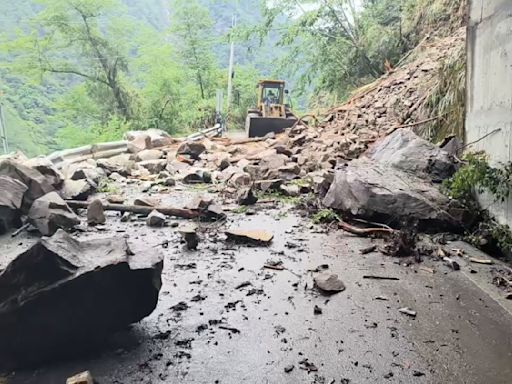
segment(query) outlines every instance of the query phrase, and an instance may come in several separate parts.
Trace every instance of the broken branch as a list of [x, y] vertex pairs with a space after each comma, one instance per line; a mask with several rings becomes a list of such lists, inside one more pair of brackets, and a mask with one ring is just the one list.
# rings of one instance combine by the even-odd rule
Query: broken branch
[[[178, 208], [168, 207], [152, 207], [132, 205], [116, 204], [103, 204], [103, 209], [106, 210], [124, 212], [130, 212], [140, 214], [145, 214], [149, 215], [154, 209], [161, 213], [168, 216], [172, 216], [189, 219], [197, 218], [199, 216], [199, 212], [194, 210]], [[90, 203], [88, 202], [72, 200], [67, 200], [66, 203], [72, 208], [88, 208]]]
[[348, 232], [355, 234], [359, 236], [380, 235], [388, 235], [394, 233], [393, 229], [387, 228], [359, 228], [351, 225], [341, 220], [338, 223], [340, 228]]

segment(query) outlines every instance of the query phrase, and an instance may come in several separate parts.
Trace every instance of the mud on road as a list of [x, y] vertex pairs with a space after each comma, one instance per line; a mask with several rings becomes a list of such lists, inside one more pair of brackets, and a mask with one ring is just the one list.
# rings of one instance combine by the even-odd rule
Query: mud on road
[[[81, 239], [112, 236], [125, 236], [137, 247], [158, 247], [164, 254], [163, 284], [156, 310], [144, 320], [112, 336], [106, 345], [87, 356], [47, 365], [38, 369], [14, 372], [8, 377], [8, 383], [60, 384], [75, 373], [89, 369], [99, 383], [338, 383], [372, 383], [376, 382], [417, 383], [509, 383], [512, 379], [512, 318], [507, 310], [492, 299], [479, 282], [464, 273], [451, 272], [446, 266], [428, 260], [422, 264], [400, 265], [401, 260], [384, 256], [379, 251], [362, 255], [360, 250], [380, 242], [313, 224], [290, 205], [278, 202], [274, 204], [260, 204], [247, 215], [244, 211], [230, 213], [226, 222], [202, 224], [198, 250], [188, 251], [175, 227], [149, 228], [143, 219], [121, 224], [116, 213], [107, 212], [107, 225], [99, 230], [91, 228], [76, 235]], [[225, 241], [224, 229], [262, 229], [272, 232], [275, 237], [269, 246], [236, 245]], [[337, 274], [347, 288], [343, 292], [324, 297], [314, 286], [313, 278], [319, 270]], [[162, 195], [162, 203], [187, 200], [206, 191], [179, 188], [168, 195]], [[5, 258], [34, 240], [23, 236], [2, 247]], [[392, 276], [399, 280], [364, 279], [365, 275]], [[401, 307], [416, 311], [416, 317], [400, 312]], [[489, 266], [472, 266], [484, 275]], [[281, 265], [284, 269], [265, 269], [265, 265]], [[126, 194], [136, 196], [138, 191], [132, 187]], [[436, 272], [432, 274], [425, 266], [433, 268]]]

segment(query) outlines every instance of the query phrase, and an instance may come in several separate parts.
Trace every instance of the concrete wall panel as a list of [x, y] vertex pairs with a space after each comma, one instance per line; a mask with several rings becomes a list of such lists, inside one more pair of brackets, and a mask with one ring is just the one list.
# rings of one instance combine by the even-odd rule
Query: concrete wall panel
[[[512, 161], [512, 25], [512, 0], [471, 0], [470, 5], [468, 35], [468, 68], [466, 130], [466, 142], [472, 142], [497, 129], [501, 130], [478, 143], [471, 146], [471, 150], [484, 150], [489, 156], [491, 164], [496, 165], [500, 163]], [[480, 196], [481, 204], [490, 210], [500, 222], [512, 225], [512, 201], [501, 203], [494, 203], [491, 196]]]

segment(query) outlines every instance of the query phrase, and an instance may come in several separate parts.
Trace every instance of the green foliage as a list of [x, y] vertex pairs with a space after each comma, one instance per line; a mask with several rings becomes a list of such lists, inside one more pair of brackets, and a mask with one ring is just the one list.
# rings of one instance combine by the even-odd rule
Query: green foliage
[[512, 163], [500, 164], [499, 168], [491, 167], [488, 163], [487, 157], [481, 153], [468, 153], [464, 159], [465, 163], [452, 177], [444, 182], [443, 187], [446, 193], [452, 198], [457, 199], [479, 214], [480, 219], [474, 228], [465, 235], [465, 240], [478, 247], [491, 252], [496, 251], [509, 257], [512, 253], [512, 233], [507, 225], [501, 224], [491, 217], [487, 211], [481, 211], [475, 199], [475, 193], [486, 193], [497, 201], [503, 202], [510, 197], [512, 190]]
[[512, 233], [509, 226], [501, 224], [487, 215], [484, 215], [484, 217], [473, 230], [465, 234], [464, 239], [469, 243], [479, 248], [490, 251], [496, 251], [510, 258], [512, 254]]
[[253, 28], [253, 33], [262, 37], [274, 30], [282, 31], [277, 46], [286, 47], [290, 50], [277, 67], [278, 72], [301, 73], [299, 85], [303, 93], [313, 89], [315, 93], [329, 92], [334, 98], [322, 98], [326, 102], [335, 102], [348, 96], [353, 89], [368, 83], [385, 73], [387, 65], [396, 65], [405, 53], [415, 46], [428, 33], [442, 33], [444, 25], [460, 25], [463, 18], [460, 12], [464, 9], [465, 0], [367, 0], [362, 2], [351, 0], [322, 0], [318, 2], [295, 0], [282, 0], [273, 2], [263, 1], [265, 20], [262, 24]]
[[[216, 89], [227, 89], [227, 70], [218, 63], [219, 52], [228, 46], [225, 36], [238, 0], [230, 0], [214, 4], [206, 0], [187, 1], [133, 0], [20, 0], [16, 5], [0, 6], [4, 16], [13, 20], [0, 27], [0, 74], [2, 78], [0, 89], [6, 96], [4, 102], [10, 113], [11, 130], [20, 125], [21, 134], [13, 139], [13, 147], [22, 149], [30, 154], [40, 154], [55, 149], [120, 138], [127, 129], [159, 128], [173, 135], [182, 135], [215, 124]], [[230, 122], [235, 126], [243, 123], [248, 105], [252, 104], [255, 83], [259, 75], [252, 65], [236, 64], [234, 84], [235, 102], [230, 112]], [[251, 2], [243, 1], [239, 4], [245, 18], [250, 16], [245, 12], [253, 8]], [[247, 62], [250, 57], [240, 50], [240, 62]]]
[[197, 0], [174, 0], [172, 4], [174, 13], [172, 18], [171, 31], [176, 45], [182, 61], [188, 70], [189, 74], [196, 83], [199, 88], [201, 98], [206, 99], [213, 96], [215, 91], [214, 72], [216, 67], [211, 49], [212, 45], [213, 27], [213, 22], [210, 16], [208, 9], [200, 5]]
[[330, 209], [322, 209], [313, 214], [312, 217], [312, 221], [316, 224], [325, 223], [329, 223], [341, 220], [339, 216], [334, 210]]
[[107, 193], [118, 194], [119, 190], [117, 186], [111, 182], [108, 178], [101, 178], [98, 184], [97, 191], [101, 193]]
[[509, 196], [512, 191], [512, 163], [502, 164], [500, 168], [491, 167], [488, 163], [486, 155], [479, 153], [469, 153], [464, 157], [465, 163], [450, 179], [445, 181], [443, 185], [450, 197], [470, 203], [474, 200], [474, 193], [489, 193], [498, 201], [504, 202]]

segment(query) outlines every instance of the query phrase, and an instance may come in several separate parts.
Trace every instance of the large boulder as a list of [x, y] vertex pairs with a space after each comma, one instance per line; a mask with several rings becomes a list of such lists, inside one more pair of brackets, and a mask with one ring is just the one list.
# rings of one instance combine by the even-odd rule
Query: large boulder
[[0, 364], [0, 368], [9, 370], [34, 365], [87, 350], [104, 340], [110, 333], [139, 321], [150, 314], [156, 306], [161, 285], [162, 257], [154, 248], [148, 248], [141, 252], [137, 249], [130, 249], [125, 239], [119, 237], [84, 241], [79, 241], [60, 230], [52, 238], [44, 238], [14, 259], [0, 275]]
[[[156, 129], [150, 129], [143, 131], [129, 131], [124, 135], [124, 139], [130, 142], [137, 140], [137, 146], [131, 146], [129, 142], [128, 146], [132, 152], [136, 152], [139, 148], [146, 149], [162, 147], [172, 144], [174, 141], [169, 134], [164, 131]], [[149, 137], [150, 141], [150, 146], [147, 145], [146, 137]], [[140, 137], [143, 137], [144, 144], [138, 141]]]
[[419, 137], [411, 129], [400, 129], [385, 138], [368, 151], [369, 158], [378, 162], [413, 174], [420, 177], [430, 176], [435, 181], [443, 180], [453, 175], [456, 170], [454, 159], [449, 153], [441, 149], [430, 142]]
[[200, 142], [194, 141], [187, 141], [182, 143], [178, 149], [177, 154], [180, 155], [186, 155], [195, 160], [198, 160], [200, 155], [207, 150], [204, 144]]
[[131, 153], [137, 153], [141, 151], [146, 150], [151, 148], [151, 138], [149, 135], [143, 134], [134, 138], [132, 141], [128, 142], [128, 151]]
[[99, 184], [100, 180], [106, 177], [106, 173], [104, 169], [97, 167], [90, 168], [81, 168], [74, 171], [70, 177], [70, 179], [75, 180], [86, 180], [93, 186]]
[[47, 236], [51, 236], [59, 229], [70, 229], [79, 224], [80, 221], [74, 212], [69, 207], [63, 199], [55, 192], [51, 192], [34, 201], [28, 213], [29, 222], [37, 228], [42, 235]]
[[20, 224], [20, 211], [22, 204], [24, 194], [27, 190], [27, 186], [18, 180], [5, 176], [0, 176], [0, 200], [0, 235], [6, 232], [11, 228]]
[[5, 160], [0, 162], [0, 176], [6, 176], [19, 181], [27, 186], [27, 189], [23, 198], [23, 209], [27, 210], [36, 199], [54, 190], [50, 180], [36, 169], [30, 168], [18, 162], [10, 160]]
[[358, 159], [335, 171], [334, 180], [323, 201], [326, 207], [342, 210], [352, 215], [364, 218], [399, 224], [405, 219], [413, 219], [432, 228], [463, 228], [466, 212], [457, 206], [455, 201], [449, 199], [439, 191], [437, 187], [428, 180], [422, 179], [401, 170], [393, 168], [381, 163], [373, 162], [367, 159]]
[[135, 159], [136, 161], [140, 161], [157, 160], [162, 158], [163, 156], [163, 151], [156, 149], [148, 149], [140, 151], [136, 154]]
[[23, 164], [28, 167], [32, 168], [38, 171], [45, 176], [52, 186], [56, 188], [59, 188], [63, 181], [63, 177], [60, 171], [56, 168], [52, 162], [45, 157], [37, 157], [30, 159], [26, 160]]
[[61, 189], [59, 193], [62, 198], [66, 200], [85, 200], [96, 191], [96, 185], [92, 184], [92, 183], [85, 179], [76, 180], [70, 179], [66, 179], [63, 184]]
[[138, 167], [139, 170], [143, 169], [147, 170], [150, 174], [157, 174], [159, 173], [165, 169], [167, 165], [167, 160], [163, 159], [159, 160], [158, 159], [156, 160], [148, 160], [137, 163]]
[[97, 162], [98, 167], [102, 168], [109, 173], [115, 172], [121, 175], [125, 176], [129, 176], [133, 167], [134, 167], [135, 163], [131, 158], [131, 154], [123, 154], [115, 156], [110, 158], [102, 159], [98, 159]]

